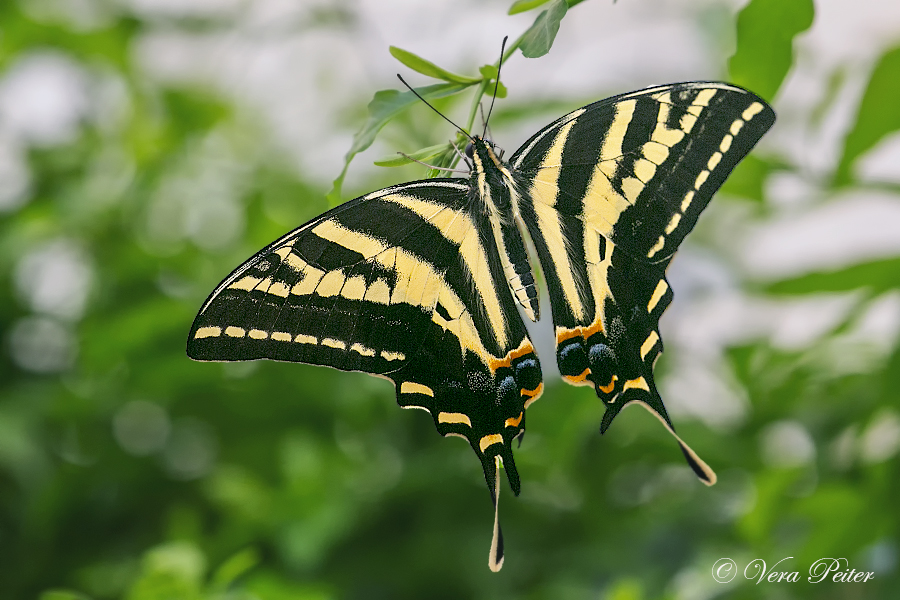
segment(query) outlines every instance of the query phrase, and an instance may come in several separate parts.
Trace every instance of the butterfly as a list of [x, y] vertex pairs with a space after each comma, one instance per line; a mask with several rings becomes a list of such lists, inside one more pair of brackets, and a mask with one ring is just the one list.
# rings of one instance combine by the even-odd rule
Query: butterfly
[[349, 201], [317, 217], [266, 246], [225, 278], [204, 302], [190, 330], [186, 351], [192, 359], [210, 361], [277, 360], [321, 365], [383, 377], [393, 382], [399, 406], [428, 411], [439, 434], [466, 438], [481, 463], [495, 509], [489, 567], [496, 572], [503, 564], [503, 545], [498, 513], [501, 463], [514, 494], [519, 495], [520, 481], [513, 457], [513, 443], [525, 430], [525, 411], [543, 394], [541, 364], [518, 310], [533, 321], [539, 318], [539, 294], [524, 235], [530, 238], [549, 293], [559, 371], [566, 383], [592, 387], [606, 408], [599, 430], [604, 433], [621, 409], [634, 402], [651, 411], [676, 438], [689, 465], [703, 482], [712, 485], [716, 475], [675, 433], [653, 378], [653, 365], [663, 349], [658, 320], [673, 298], [665, 273], [674, 254], [724, 180], [776, 120], [767, 102], [743, 88], [719, 82], [690, 82], [658, 86], [608, 98], [575, 110], [539, 130], [506, 161], [491, 140], [470, 135], [465, 155], [470, 171], [467, 178], [435, 178], [392, 186]]

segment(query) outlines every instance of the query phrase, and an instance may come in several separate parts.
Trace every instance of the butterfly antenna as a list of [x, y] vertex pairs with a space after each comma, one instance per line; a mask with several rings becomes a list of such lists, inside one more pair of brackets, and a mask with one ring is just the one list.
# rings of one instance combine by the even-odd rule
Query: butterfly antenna
[[464, 170], [441, 167], [429, 164], [414, 158], [407, 154], [402, 152], [398, 152], [398, 154], [409, 160], [435, 170], [456, 173], [464, 173], [468, 175], [469, 171]]
[[453, 149], [458, 157], [463, 160], [463, 161], [471, 171], [474, 167], [470, 164], [469, 160], [459, 149], [456, 144], [453, 140], [449, 140], [449, 144]]
[[403, 84], [417, 97], [430, 108], [445, 120], [466, 136], [469, 140], [474, 141], [473, 137], [465, 130], [457, 125], [445, 115], [439, 111], [426, 100], [412, 87], [404, 80], [400, 74], [396, 74]]
[[493, 139], [493, 135], [484, 113], [483, 108], [483, 104], [479, 102], [479, 110], [484, 130], [482, 137], [486, 139]]
[[498, 71], [495, 83], [495, 87], [488, 113], [484, 126], [483, 137], [487, 134], [487, 128], [497, 94], [500, 80], [500, 72], [502, 65], [503, 55], [508, 36], [505, 36], [502, 42], [500, 58], [498, 62]]

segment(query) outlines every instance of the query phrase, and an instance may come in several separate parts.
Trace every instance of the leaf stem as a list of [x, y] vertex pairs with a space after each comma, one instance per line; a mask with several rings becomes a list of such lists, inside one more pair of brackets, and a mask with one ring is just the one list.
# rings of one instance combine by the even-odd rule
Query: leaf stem
[[[490, 80], [483, 77], [473, 97], [468, 117], [466, 123], [466, 131], [471, 132], [477, 113], [480, 102], [487, 91]], [[505, 63], [519, 47], [525, 36], [524, 33], [506, 48], [501, 58], [496, 61], [493, 66], [499, 69], [501, 63]], [[456, 167], [460, 159], [458, 153], [450, 162], [450, 167]]]

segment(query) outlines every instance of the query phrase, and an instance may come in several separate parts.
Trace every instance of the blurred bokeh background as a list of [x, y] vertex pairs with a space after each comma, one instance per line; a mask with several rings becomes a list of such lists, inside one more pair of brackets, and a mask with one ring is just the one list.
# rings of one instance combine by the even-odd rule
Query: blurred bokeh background
[[[542, 329], [546, 393], [529, 411], [529, 430], [517, 455], [523, 494], [501, 498], [508, 560], [498, 575], [485, 567], [493, 513], [478, 462], [463, 442], [442, 440], [424, 413], [398, 410], [390, 384], [361, 374], [277, 363], [201, 364], [186, 359], [183, 344], [193, 315], [217, 282], [257, 249], [329, 207], [324, 198], [376, 90], [394, 87], [399, 70], [415, 85], [430, 83], [390, 58], [388, 45], [399, 46], [463, 74], [495, 61], [503, 35], [518, 36], [537, 14], [506, 15], [512, 1], [320, 0], [2, 0], [0, 15], [0, 598], [58, 600], [425, 598], [685, 599], [730, 598], [893, 598], [898, 587], [900, 464], [900, 2], [878, 0], [588, 0], [572, 7], [549, 54], [537, 60], [516, 54], [503, 69], [509, 96], [498, 102], [492, 122], [495, 140], [510, 153], [541, 125], [592, 100], [649, 85], [682, 80], [725, 79], [749, 86], [772, 102], [780, 119], [711, 205], [669, 270], [676, 299], [661, 323], [667, 351], [657, 368], [661, 391], [681, 436], [719, 473], [719, 484], [707, 489], [694, 479], [668, 434], [645, 411], [627, 410], [604, 437], [597, 434], [603, 408], [590, 391], [557, 382]], [[454, 132], [423, 106], [390, 122], [371, 149], [356, 158], [344, 185], [344, 198], [424, 175], [424, 167], [376, 168], [373, 159], [443, 142]], [[732, 557], [741, 570], [755, 558], [801, 574], [801, 583], [715, 582], [710, 569], [720, 557]], [[824, 557], [847, 558], [847, 567], [876, 573], [867, 584], [807, 583], [809, 565]], [[437, 105], [461, 121], [468, 100], [451, 97]]]

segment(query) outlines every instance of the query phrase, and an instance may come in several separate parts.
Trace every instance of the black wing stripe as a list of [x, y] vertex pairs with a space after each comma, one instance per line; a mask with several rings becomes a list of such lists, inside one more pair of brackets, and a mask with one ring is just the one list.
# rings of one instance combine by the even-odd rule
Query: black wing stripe
[[[604, 147], [603, 160], [616, 159], [615, 171], [612, 179], [613, 187], [622, 195], [628, 198], [630, 203], [634, 203], [634, 190], [642, 190], [647, 181], [651, 178], [655, 169], [654, 165], [646, 159], [643, 149], [644, 144], [649, 141], [658, 119], [660, 104], [652, 98], [642, 97], [632, 100], [628, 100], [617, 106], [616, 126], [611, 131], [621, 131], [621, 143], [617, 151]], [[619, 107], [628, 109], [627, 121], [623, 124], [618, 123], [627, 117]], [[597, 126], [591, 124], [592, 128]]]
[[[424, 313], [430, 315], [439, 301], [459, 322], [455, 328], [466, 346], [484, 356], [488, 355], [477, 323], [472, 322], [469, 305], [476, 303], [467, 294], [468, 285], [460, 270], [435, 265], [435, 257], [457, 256], [460, 248], [450, 242], [437, 227], [424, 223], [415, 230], [415, 239], [431, 248], [433, 252], [431, 260], [411, 252], [408, 248], [390, 245], [364, 233], [345, 228], [334, 222], [326, 222], [313, 231], [336, 243], [341, 242], [357, 248], [362, 248], [369, 261], [394, 273], [395, 281], [387, 301], [387, 306], [410, 305], [419, 307]], [[376, 289], [374, 298], [384, 293], [386, 285], [377, 280], [372, 284]], [[333, 310], [328, 312], [331, 319], [339, 319], [340, 312]], [[368, 310], [365, 302], [357, 302], [357, 310]], [[433, 218], [446, 210], [439, 207]], [[350, 324], [342, 323], [341, 328], [347, 330]], [[381, 200], [389, 203], [393, 201], [382, 197]], [[395, 334], [387, 332], [389, 339]], [[320, 285], [316, 292], [323, 292]]]
[[[404, 243], [404, 250], [418, 251], [422, 260], [435, 254], [434, 241], [440, 237], [445, 239], [456, 247], [454, 255], [461, 259], [449, 268], [444, 275], [448, 284], [456, 290], [458, 297], [468, 301], [466, 308], [476, 321], [488, 320], [480, 330], [491, 332], [490, 339], [481, 340], [489, 351], [497, 355], [502, 354], [501, 349], [507, 347], [510, 339], [509, 323], [505, 317], [501, 300], [507, 287], [495, 246], [491, 245], [490, 231], [486, 228], [480, 228], [475, 217], [462, 210], [455, 211], [435, 210], [439, 205], [417, 197], [397, 195], [389, 198], [426, 220], [434, 232], [434, 236], [415, 236], [422, 247], [411, 246], [412, 237]], [[474, 287], [475, 295], [469, 292]]]
[[[615, 145], [617, 141], [609, 139], [609, 133], [617, 116], [617, 111], [599, 111], [597, 116], [588, 127], [583, 119], [575, 118], [569, 130], [561, 154], [561, 160], [555, 165], [544, 157], [538, 168], [560, 166], [557, 182], [560, 192], [556, 200], [555, 206], [558, 211], [570, 215], [576, 215], [583, 212], [585, 195], [602, 152], [609, 152], [606, 147], [607, 143]], [[597, 144], [597, 131], [608, 131], [603, 144]]]
[[561, 198], [559, 182], [560, 168], [543, 168], [543, 166], [560, 164], [570, 129], [575, 125], [578, 119], [571, 119], [549, 135], [541, 139], [542, 162], [536, 165], [527, 192], [519, 201], [518, 206], [537, 250], [546, 276], [551, 294], [551, 306], [554, 316], [576, 321], [584, 320], [592, 314], [593, 308], [585, 303], [584, 284], [586, 277], [582, 247], [572, 241], [581, 239], [581, 223], [567, 222], [564, 212], [557, 210], [557, 203]]

